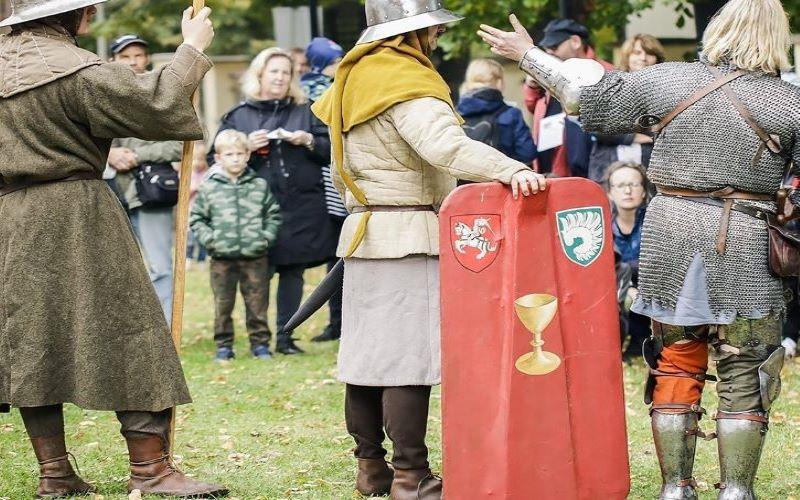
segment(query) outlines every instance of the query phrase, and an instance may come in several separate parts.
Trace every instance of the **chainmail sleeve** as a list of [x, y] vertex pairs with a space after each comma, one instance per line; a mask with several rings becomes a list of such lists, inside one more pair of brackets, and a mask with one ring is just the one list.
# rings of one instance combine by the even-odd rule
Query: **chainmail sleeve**
[[671, 76], [682, 73], [687, 63], [664, 63], [636, 72], [629, 73], [618, 71], [608, 72], [598, 84], [584, 88], [581, 93], [580, 117], [586, 131], [607, 135], [620, 135], [636, 132], [636, 120], [641, 116], [651, 114], [660, 118], [674, 109], [664, 98], [663, 85], [671, 83]]

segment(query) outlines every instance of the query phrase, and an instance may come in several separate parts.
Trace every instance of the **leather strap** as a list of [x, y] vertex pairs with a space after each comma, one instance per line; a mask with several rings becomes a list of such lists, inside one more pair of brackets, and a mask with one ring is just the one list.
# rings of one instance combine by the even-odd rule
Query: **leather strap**
[[729, 83], [745, 75], [743, 71], [736, 71], [718, 79], [707, 86], [700, 89], [693, 94], [688, 98], [680, 103], [674, 110], [667, 115], [657, 124], [651, 128], [652, 132], [658, 134], [672, 121], [690, 107], [711, 93]]
[[[727, 237], [730, 221], [730, 212], [734, 210], [757, 217], [769, 222], [767, 213], [759, 210], [734, 204], [734, 200], [761, 201], [773, 201], [773, 195], [762, 193], [753, 193], [738, 191], [729, 186], [725, 188], [710, 192], [697, 191], [688, 189], [663, 186], [657, 186], [658, 193], [662, 195], [691, 199], [695, 201], [712, 200], [720, 202], [723, 210], [715, 245], [717, 253], [721, 255], [726, 252]], [[764, 214], [763, 219], [759, 214]], [[707, 203], [714, 205], [718, 203]]]
[[[752, 115], [730, 86], [724, 84], [723, 90], [740, 115], [759, 137], [763, 141], [754, 158], [753, 163], [754, 168], [759, 163], [765, 148], [776, 154], [780, 154], [783, 150], [778, 136], [768, 134], [756, 121]], [[708, 68], [718, 79], [723, 75], [718, 68], [708, 65]]]
[[697, 380], [702, 382], [707, 381], [717, 381], [716, 377], [712, 375], [702, 374], [697, 374], [681, 371], [682, 372], [672, 373], [663, 372], [656, 369], [650, 368], [649, 371], [650, 374], [656, 377], [668, 377], [689, 378]]
[[735, 420], [744, 420], [757, 422], [767, 424], [769, 420], [768, 421], [768, 417], [755, 414], [751, 413], [731, 413], [722, 411], [718, 411], [712, 420], [730, 419]]
[[101, 180], [102, 176], [94, 172], [80, 172], [69, 176], [58, 179], [52, 179], [40, 181], [25, 181], [17, 183], [9, 184], [0, 187], [0, 197], [22, 190], [43, 185], [56, 183], [83, 180]]
[[652, 404], [650, 409], [651, 411], [664, 410], [683, 410], [684, 413], [696, 413], [699, 415], [705, 414], [707, 411], [698, 404], [670, 403], [663, 403], [659, 404], [656, 403]]
[[658, 193], [675, 197], [698, 198], [710, 198], [724, 200], [770, 201], [774, 201], [774, 195], [767, 193], [753, 193], [742, 191], [738, 191], [734, 188], [728, 187], [713, 191], [698, 191], [689, 189], [664, 186], [657, 186]]
[[353, 213], [374, 212], [435, 212], [433, 205], [370, 205], [368, 206], [359, 206], [353, 207], [352, 211]]

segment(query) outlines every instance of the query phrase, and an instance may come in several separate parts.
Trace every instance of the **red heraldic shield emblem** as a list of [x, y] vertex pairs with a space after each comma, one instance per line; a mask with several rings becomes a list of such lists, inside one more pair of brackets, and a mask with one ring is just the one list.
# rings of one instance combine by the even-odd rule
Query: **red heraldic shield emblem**
[[496, 214], [480, 214], [478, 215], [466, 215], [454, 216], [450, 218], [450, 233], [452, 250], [457, 261], [464, 267], [473, 272], [478, 273], [488, 268], [496, 259], [499, 253], [502, 241], [501, 226], [501, 216]]

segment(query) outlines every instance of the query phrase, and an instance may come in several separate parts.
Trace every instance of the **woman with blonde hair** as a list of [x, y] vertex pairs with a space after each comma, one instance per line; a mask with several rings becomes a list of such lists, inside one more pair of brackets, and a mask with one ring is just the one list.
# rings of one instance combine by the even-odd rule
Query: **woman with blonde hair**
[[788, 51], [791, 40], [788, 20], [779, 0], [731, 0], [716, 14], [704, 34], [701, 60], [693, 63], [666, 63], [631, 73], [606, 73], [586, 62], [580, 72], [568, 71], [575, 61], [555, 61], [533, 45], [531, 38], [513, 16], [514, 33], [483, 26], [482, 35], [496, 53], [521, 61], [521, 68], [559, 96], [567, 109], [579, 114], [586, 129], [603, 134], [632, 133], [637, 126], [652, 127], [656, 139], [648, 175], [659, 191], [647, 210], [641, 250], [639, 293], [632, 310], [652, 318], [654, 334], [644, 348], [651, 369], [645, 400], [651, 404], [652, 427], [663, 480], [661, 499], [696, 499], [692, 470], [699, 421], [710, 343], [717, 364], [719, 404], [716, 421], [721, 476], [719, 499], [754, 499], [753, 485], [768, 427], [769, 411], [780, 390], [780, 371], [783, 361], [780, 332], [784, 303], [782, 281], [769, 271], [767, 219], [774, 224], [776, 211], [785, 210], [774, 202], [790, 161], [799, 161], [800, 90], [780, 79], [780, 71], [788, 66]]
[[[322, 168], [330, 163], [330, 142], [327, 129], [311, 112], [305, 96], [298, 84], [291, 54], [279, 48], [269, 48], [258, 54], [242, 77], [241, 86], [245, 99], [224, 116], [219, 131], [235, 129], [248, 135], [248, 146], [251, 152], [249, 167], [266, 180], [281, 207], [283, 222], [276, 244], [271, 248], [268, 256], [271, 273], [277, 272], [280, 276], [277, 295], [277, 326], [279, 333], [276, 349], [279, 353], [290, 355], [304, 352], [295, 345], [290, 332], [284, 332], [282, 327], [298, 309], [302, 298], [304, 269], [324, 263], [335, 253], [336, 235], [327, 212], [322, 174]], [[215, 357], [220, 361], [230, 359], [235, 355], [230, 347], [219, 346]], [[258, 345], [251, 350], [254, 356], [263, 359], [271, 357], [268, 345]], [[267, 339], [268, 344], [271, 333], [250, 332]], [[209, 163], [213, 162], [214, 148], [209, 152]], [[233, 332], [215, 332], [219, 334], [228, 334]]]
[[501, 64], [491, 59], [475, 59], [468, 66], [464, 83], [461, 87], [461, 96], [457, 109], [466, 122], [464, 128], [470, 137], [490, 145], [510, 157], [530, 166], [537, 156], [537, 150], [528, 127], [520, 110], [505, 103], [503, 96], [504, 84], [504, 72]]

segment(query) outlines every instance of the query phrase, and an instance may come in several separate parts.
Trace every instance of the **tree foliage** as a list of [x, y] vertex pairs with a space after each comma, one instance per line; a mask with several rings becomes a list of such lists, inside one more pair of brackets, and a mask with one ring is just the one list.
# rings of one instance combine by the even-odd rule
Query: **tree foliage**
[[[481, 22], [508, 29], [508, 14], [514, 12], [536, 37], [540, 37], [545, 23], [559, 16], [559, 0], [446, 0], [446, 7], [464, 16], [466, 20], [451, 26], [441, 44], [449, 55], [465, 54], [472, 48], [478, 46], [478, 39], [475, 34]], [[272, 8], [277, 5], [292, 6], [308, 5], [307, 0], [208, 0], [207, 4], [213, 9], [217, 36], [210, 52], [218, 54], [252, 54], [273, 43]], [[107, 3], [107, 21], [99, 24], [96, 30], [110, 39], [121, 33], [134, 32], [150, 40], [154, 51], [171, 50], [180, 43], [180, 13], [190, 4], [189, 0], [112, 0]], [[567, 2], [581, 12], [577, 17], [590, 28], [596, 46], [601, 49], [601, 55], [608, 57], [603, 51], [619, 43], [629, 18], [659, 2], [669, 4], [674, 10], [674, 18], [663, 20], [680, 26], [693, 22], [691, 5], [710, 2], [714, 0], [584, 0]], [[800, 33], [800, 0], [783, 0], [783, 4], [789, 13], [794, 31]], [[320, 5], [336, 5], [342, 0], [320, 0]]]
[[[107, 20], [97, 25], [96, 32], [111, 39], [122, 33], [136, 33], [150, 42], [153, 51], [172, 51], [181, 41], [180, 27], [181, 13], [192, 3], [188, 0], [112, 0], [106, 4]], [[273, 31], [272, 8], [276, 6], [275, 0], [209, 0], [205, 3], [212, 9], [217, 36], [209, 51], [213, 54], [252, 54], [272, 44]], [[281, 0], [279, 5], [286, 6], [305, 5], [305, 2], [297, 0]]]

